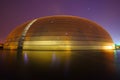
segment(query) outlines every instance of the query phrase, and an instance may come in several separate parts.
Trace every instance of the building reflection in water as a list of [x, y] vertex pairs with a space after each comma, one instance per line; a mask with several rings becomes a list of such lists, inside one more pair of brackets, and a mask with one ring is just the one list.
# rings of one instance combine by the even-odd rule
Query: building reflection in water
[[90, 80], [90, 79], [99, 80], [115, 80], [116, 70], [119, 71], [120, 71], [119, 69], [117, 69], [119, 66], [119, 58], [118, 60], [119, 54], [116, 52], [115, 54], [114, 51], [16, 51], [8, 51], [4, 50], [6, 51], [0, 51], [0, 68], [1, 66], [0, 70], [1, 78], [6, 79], [19, 79], [23, 80], [24, 79], [29, 80], [42, 79], [40, 78], [49, 79], [71, 79], [75, 80], [79, 78], [84, 80], [88, 78]]
[[28, 63], [28, 57], [27, 53], [24, 53], [24, 62], [27, 63]]
[[[66, 78], [81, 79], [85, 79], [89, 77], [89, 78], [98, 79], [114, 79], [115, 75], [115, 68], [114, 55], [114, 51], [22, 51], [22, 54], [21, 59], [23, 59], [23, 63], [28, 63], [24, 65], [21, 69], [27, 68], [25, 69], [28, 71], [24, 72], [30, 76], [30, 77], [32, 76], [36, 78], [42, 78], [43, 76], [47, 76], [43, 78], [59, 78], [63, 79]], [[22, 63], [21, 65], [23, 65]]]
[[116, 71], [118, 78], [118, 80], [120, 80], [120, 76], [119, 78], [120, 72], [120, 50], [114, 50], [114, 56], [115, 64], [114, 62], [116, 70]]

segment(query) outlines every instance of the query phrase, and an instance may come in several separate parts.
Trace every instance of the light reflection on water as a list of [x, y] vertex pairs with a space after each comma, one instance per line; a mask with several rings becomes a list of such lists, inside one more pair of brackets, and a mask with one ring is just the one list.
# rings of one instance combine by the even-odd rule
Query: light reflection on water
[[117, 79], [116, 76], [117, 72], [115, 71], [120, 72], [119, 61], [120, 63], [120, 51], [80, 51], [11, 51], [1, 50], [0, 53], [0, 63], [1, 67], [0, 70], [0, 74], [1, 74], [3, 79], [16, 79], [18, 78], [22, 80], [25, 79], [30, 80], [41, 78], [48, 79], [46, 78], [59, 79], [74, 79], [74, 80], [79, 78], [80, 79], [87, 79], [87, 78], [90, 80], [90, 79], [101, 80], [105, 80], [110, 79], [108, 80], [113, 80]]
[[[120, 50], [116, 50], [114, 51], [114, 55], [115, 65], [117, 70], [116, 70], [118, 74], [119, 77], [120, 74]], [[119, 79], [120, 79], [120, 78], [119, 78]]]

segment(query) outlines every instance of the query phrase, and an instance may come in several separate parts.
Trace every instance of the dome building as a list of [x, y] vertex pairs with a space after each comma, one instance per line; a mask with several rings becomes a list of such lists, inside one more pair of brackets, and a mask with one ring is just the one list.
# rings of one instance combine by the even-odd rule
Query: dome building
[[4, 49], [15, 49], [32, 50], [82, 50], [107, 49], [113, 49], [113, 43], [112, 39], [106, 30], [104, 29], [99, 25], [94, 22], [90, 21], [90, 20], [74, 16], [56, 15], [58, 16], [49, 16], [35, 19], [27, 22], [15, 28], [8, 36], [4, 44]]

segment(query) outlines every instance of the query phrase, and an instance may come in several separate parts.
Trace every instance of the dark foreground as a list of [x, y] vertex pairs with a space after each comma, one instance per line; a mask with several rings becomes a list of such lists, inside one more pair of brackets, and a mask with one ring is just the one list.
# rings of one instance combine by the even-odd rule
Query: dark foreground
[[120, 51], [14, 51], [0, 50], [0, 80], [48, 80], [52, 79], [57, 80], [65, 80], [63, 79], [70, 80], [120, 80], [119, 77], [119, 68], [120, 58], [119, 60], [120, 55]]

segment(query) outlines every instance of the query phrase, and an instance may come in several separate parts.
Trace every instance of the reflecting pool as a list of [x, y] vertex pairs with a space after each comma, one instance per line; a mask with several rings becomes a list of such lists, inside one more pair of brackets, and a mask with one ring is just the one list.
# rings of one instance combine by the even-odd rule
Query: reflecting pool
[[120, 50], [115, 50], [117, 51], [112, 50], [106, 51], [86, 51], [88, 50], [82, 51], [23, 51], [5, 50], [0, 50], [0, 80], [9, 80], [14, 79], [19, 80], [42, 80], [50, 79], [59, 80], [57, 79], [64, 80], [62, 79], [71, 80], [77, 80], [79, 79], [84, 80], [88, 79], [89, 80], [93, 79], [94, 80], [119, 80], [120, 66]]

